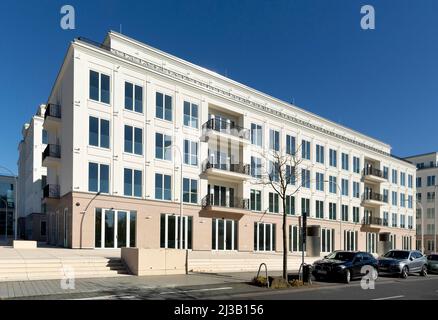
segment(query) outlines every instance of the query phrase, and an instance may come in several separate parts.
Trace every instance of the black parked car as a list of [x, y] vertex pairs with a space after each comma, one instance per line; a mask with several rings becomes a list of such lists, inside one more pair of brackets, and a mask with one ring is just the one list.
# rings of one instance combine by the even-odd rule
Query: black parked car
[[323, 259], [314, 262], [312, 270], [312, 273], [316, 280], [323, 278], [330, 278], [345, 281], [343, 282], [349, 283], [352, 279], [364, 276], [368, 272], [363, 272], [362, 267], [366, 266], [370, 266], [375, 275], [373, 276], [377, 277], [377, 272], [378, 262], [372, 255], [366, 252], [336, 251], [334, 251]]

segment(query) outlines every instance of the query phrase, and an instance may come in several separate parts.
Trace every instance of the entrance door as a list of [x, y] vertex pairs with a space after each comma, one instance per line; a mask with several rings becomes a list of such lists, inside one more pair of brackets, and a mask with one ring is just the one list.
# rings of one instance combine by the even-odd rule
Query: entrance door
[[136, 235], [136, 212], [133, 211], [99, 209], [96, 209], [95, 224], [95, 247], [100, 248], [111, 248], [132, 247], [136, 245], [135, 241]]
[[128, 246], [127, 245], [127, 212], [123, 211], [118, 211], [116, 212], [117, 218], [117, 224], [116, 228], [117, 232], [116, 231], [117, 247], [119, 248]]
[[105, 239], [104, 243], [104, 247], [107, 248], [114, 248], [116, 232], [115, 231], [115, 212], [111, 210], [105, 210], [105, 217], [104, 221], [105, 225], [104, 230], [104, 239]]

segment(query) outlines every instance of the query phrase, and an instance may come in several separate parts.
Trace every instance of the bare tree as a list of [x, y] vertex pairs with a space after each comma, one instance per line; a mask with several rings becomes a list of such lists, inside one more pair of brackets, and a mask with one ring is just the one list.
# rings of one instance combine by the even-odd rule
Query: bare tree
[[[283, 278], [287, 281], [287, 255], [288, 251], [287, 246], [287, 217], [289, 209], [287, 203], [287, 198], [296, 194], [301, 187], [301, 166], [302, 159], [296, 156], [296, 155], [301, 147], [293, 153], [289, 154], [285, 152], [271, 150], [268, 154], [262, 152], [262, 156], [265, 160], [265, 163], [263, 171], [260, 175], [260, 179], [253, 183], [266, 185], [270, 186], [279, 197], [282, 204], [282, 211], [283, 217], [282, 221], [283, 247]], [[311, 177], [305, 177], [307, 181]]]

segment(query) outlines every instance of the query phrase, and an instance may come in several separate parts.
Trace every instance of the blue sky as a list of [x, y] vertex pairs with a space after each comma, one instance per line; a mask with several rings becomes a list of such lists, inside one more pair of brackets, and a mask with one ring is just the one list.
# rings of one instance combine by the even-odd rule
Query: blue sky
[[[392, 145], [394, 154], [402, 156], [438, 150], [438, 138], [436, 132], [438, 113], [438, 0], [363, 0], [285, 0], [257, 1], [253, 0], [145, 1], [44, 1], [0, 1], [1, 68], [0, 77], [1, 116], [0, 129], [2, 148], [0, 164], [17, 171], [16, 164], [18, 157], [17, 146], [20, 139], [22, 126], [35, 112], [39, 103], [45, 103], [69, 44], [74, 37], [84, 36], [101, 42], [109, 29], [118, 31], [121, 23], [123, 33], [160, 49], [227, 76], [285, 101], [295, 101], [296, 105]], [[376, 30], [366, 32], [360, 28], [360, 7], [365, 4], [373, 5], [376, 11]], [[60, 28], [60, 8], [65, 4], [72, 4], [76, 11], [76, 30], [64, 30]]]

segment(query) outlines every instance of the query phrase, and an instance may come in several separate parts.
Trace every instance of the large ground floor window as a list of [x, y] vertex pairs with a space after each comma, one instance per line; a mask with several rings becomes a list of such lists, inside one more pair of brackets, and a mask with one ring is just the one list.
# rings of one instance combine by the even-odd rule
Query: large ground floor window
[[276, 241], [276, 225], [271, 223], [254, 222], [254, 251], [276, 251], [275, 239]]
[[294, 225], [290, 225], [289, 228], [289, 248], [291, 252], [297, 252], [302, 251], [302, 239], [301, 228], [298, 226]]
[[396, 248], [396, 236], [395, 234], [391, 234], [390, 236], [391, 250], [395, 250]]
[[238, 250], [238, 222], [233, 220], [223, 219], [212, 219], [212, 250]]
[[186, 249], [192, 249], [192, 240], [193, 236], [192, 225], [192, 216], [182, 216], [182, 237], [180, 237], [181, 231], [181, 218], [179, 215], [169, 214], [161, 214], [160, 221], [160, 248], [173, 248], [177, 249], [181, 248]]
[[412, 248], [412, 237], [410, 236], [403, 236], [402, 239], [402, 250], [411, 250]]
[[378, 233], [366, 233], [366, 251], [370, 253], [377, 253], [377, 247]]
[[334, 229], [322, 228], [321, 231], [321, 252], [330, 252], [334, 251], [335, 235], [335, 231]]
[[136, 211], [118, 210], [105, 209], [101, 208], [96, 208], [95, 215], [95, 248], [111, 248], [132, 247], [136, 247], [136, 220], [137, 216]]
[[344, 230], [344, 250], [351, 251], [357, 251], [358, 249], [358, 232], [356, 231], [348, 230]]

